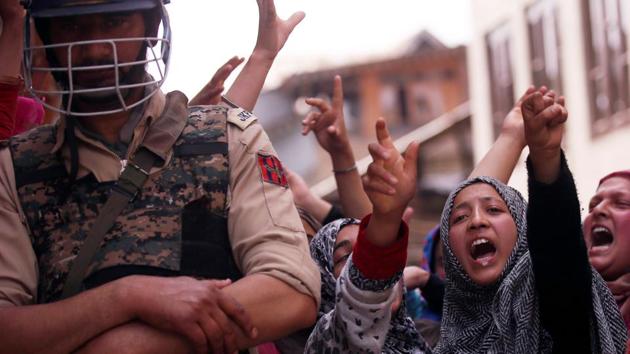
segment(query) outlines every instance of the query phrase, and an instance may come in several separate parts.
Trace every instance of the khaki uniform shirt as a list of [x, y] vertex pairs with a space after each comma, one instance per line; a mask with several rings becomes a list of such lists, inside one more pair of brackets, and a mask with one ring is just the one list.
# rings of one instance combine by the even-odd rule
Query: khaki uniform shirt
[[[228, 230], [234, 258], [243, 275], [264, 274], [280, 279], [297, 290], [314, 298], [319, 306], [320, 296], [320, 278], [318, 269], [311, 259], [306, 237], [289, 189], [269, 183], [263, 182], [257, 159], [258, 152], [276, 155], [266, 134], [254, 117], [244, 122], [237, 116], [242, 110], [232, 109], [229, 114], [227, 131], [230, 162]], [[37, 298], [38, 270], [36, 257], [30, 240], [27, 222], [19, 202], [11, 155], [8, 147], [0, 150], [0, 306], [16, 306], [34, 304]], [[79, 129], [75, 130], [79, 146], [79, 168], [78, 179], [92, 172], [99, 182], [110, 182], [118, 179], [122, 168], [120, 158], [100, 141], [88, 137]], [[130, 143], [128, 153], [136, 150], [152, 120], [160, 116], [165, 104], [165, 95], [159, 91], [147, 104], [141, 119], [133, 129], [133, 138]], [[60, 150], [68, 170], [70, 165], [69, 149], [63, 141], [65, 121], [63, 117], [59, 122], [57, 143], [52, 152]], [[160, 168], [152, 168], [151, 173], [158, 172]]]

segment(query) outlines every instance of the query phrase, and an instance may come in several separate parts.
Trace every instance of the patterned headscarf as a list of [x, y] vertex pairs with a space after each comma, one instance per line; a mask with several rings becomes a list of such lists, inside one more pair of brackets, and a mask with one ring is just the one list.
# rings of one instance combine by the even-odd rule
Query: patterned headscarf
[[[445, 270], [447, 275], [440, 343], [435, 351], [439, 353], [479, 353], [483, 352], [508, 353], [550, 353], [552, 344], [551, 336], [542, 328], [534, 280], [533, 270], [527, 242], [526, 202], [519, 192], [492, 178], [486, 177], [479, 177], [464, 182], [457, 187], [448, 198], [442, 215], [440, 232], [443, 237]], [[497, 282], [487, 286], [478, 285], [472, 281], [457, 259], [450, 245], [449, 222], [455, 198], [463, 189], [475, 183], [485, 183], [493, 187], [505, 202], [516, 225], [518, 236], [513, 250]], [[609, 325], [609, 319], [619, 317], [611, 311], [612, 297], [604, 289], [605, 283], [593, 270], [593, 307], [596, 323], [598, 353], [617, 353], [624, 344], [617, 340], [624, 335], [616, 335], [616, 327]]]
[[334, 275], [334, 271], [333, 252], [337, 236], [341, 229], [349, 225], [357, 225], [361, 222], [359, 220], [347, 218], [348, 219], [339, 219], [328, 224], [321, 228], [313, 238], [311, 242], [310, 249], [312, 258], [317, 264], [319, 268], [321, 277], [321, 303], [318, 314], [318, 319], [335, 308], [335, 299], [336, 279]]
[[[337, 281], [334, 276], [333, 251], [337, 236], [342, 228], [349, 225], [358, 225], [361, 221], [354, 219], [340, 219], [326, 225], [316, 234], [311, 243], [310, 249], [312, 257], [319, 266], [321, 277], [321, 303], [318, 315], [318, 320], [323, 316], [335, 309], [336, 299], [336, 292]], [[383, 349], [383, 353], [416, 353], [431, 352], [427, 348], [425, 343], [420, 337], [413, 322], [407, 315], [404, 298], [400, 307], [396, 314], [391, 318], [391, 327], [387, 334]]]

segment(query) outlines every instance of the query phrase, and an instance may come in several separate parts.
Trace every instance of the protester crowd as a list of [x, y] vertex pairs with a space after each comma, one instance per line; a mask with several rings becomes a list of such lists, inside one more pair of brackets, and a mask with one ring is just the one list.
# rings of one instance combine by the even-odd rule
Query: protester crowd
[[[247, 350], [265, 353], [627, 353], [630, 300], [630, 170], [612, 171], [601, 179], [582, 223], [575, 184], [561, 144], [569, 116], [564, 97], [545, 87], [529, 87], [506, 117], [496, 142], [467, 178], [448, 196], [439, 224], [427, 235], [422, 265], [406, 266], [409, 235], [410, 202], [416, 194], [418, 158], [423, 151], [416, 141], [403, 152], [398, 151], [382, 117], [374, 125], [377, 140], [367, 147], [373, 160], [364, 176], [359, 175], [345, 125], [342, 77], [335, 76], [330, 99], [307, 98], [312, 110], [302, 121], [304, 135], [312, 134], [331, 159], [341, 206], [337, 207], [313, 194], [300, 176], [284, 168], [253, 110], [274, 60], [305, 14], [299, 11], [286, 20], [277, 17], [274, 0], [258, 0], [259, 22], [257, 41], [249, 58], [231, 57], [190, 102], [181, 92], [162, 93], [165, 71], [155, 78], [146, 71], [147, 63], [160, 61], [167, 67], [171, 41], [166, 0], [33, 0], [23, 4], [16, 0], [0, 1], [0, 140], [0, 353], [231, 353]], [[528, 199], [507, 184], [525, 146], [528, 150]], [[239, 64], [244, 67], [227, 91], [225, 81]]]

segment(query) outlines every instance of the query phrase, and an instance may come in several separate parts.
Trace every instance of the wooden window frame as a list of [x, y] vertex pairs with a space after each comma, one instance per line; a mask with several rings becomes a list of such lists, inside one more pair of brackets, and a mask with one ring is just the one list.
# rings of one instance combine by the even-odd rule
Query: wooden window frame
[[630, 8], [623, 0], [582, 0], [582, 6], [584, 17], [586, 59], [591, 121], [591, 137], [596, 138], [622, 126], [630, 123], [630, 60], [628, 40], [629, 31], [628, 22], [630, 15], [626, 13]]
[[537, 88], [543, 85], [562, 93], [561, 52], [561, 44], [558, 27], [557, 4], [556, 0], [539, 0], [526, 9], [526, 14], [529, 37], [531, 69], [532, 82]]
[[505, 116], [509, 113], [515, 104], [514, 89], [514, 80], [511, 35], [512, 33], [508, 23], [504, 23], [487, 34], [485, 38], [490, 87], [493, 131], [495, 139], [499, 135]]

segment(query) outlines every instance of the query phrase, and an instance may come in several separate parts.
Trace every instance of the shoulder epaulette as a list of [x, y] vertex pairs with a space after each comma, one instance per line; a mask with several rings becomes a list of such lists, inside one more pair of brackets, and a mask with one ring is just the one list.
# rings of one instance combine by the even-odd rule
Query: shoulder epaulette
[[228, 112], [227, 120], [228, 122], [237, 126], [242, 130], [244, 130], [257, 121], [259, 119], [255, 115], [248, 111], [241, 108], [231, 108]]

